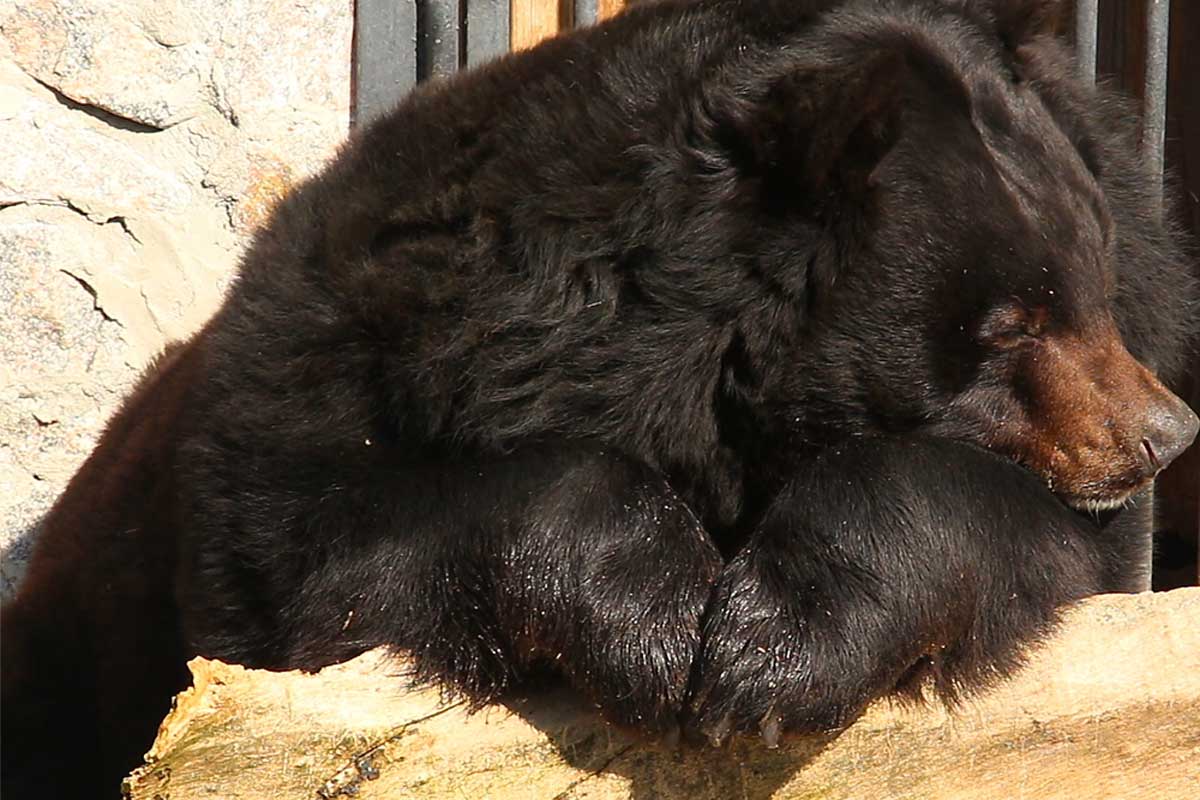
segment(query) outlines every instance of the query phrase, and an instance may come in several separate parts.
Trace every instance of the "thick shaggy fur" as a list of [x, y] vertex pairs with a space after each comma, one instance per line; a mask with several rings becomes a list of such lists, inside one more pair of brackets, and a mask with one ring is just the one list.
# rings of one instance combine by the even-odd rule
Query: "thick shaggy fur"
[[[1167, 375], [1183, 363], [1188, 327], [1200, 314], [1178, 245], [1156, 211], [1153, 176], [1137, 155], [1136, 123], [1120, 100], [1076, 82], [1065, 48], [1045, 33], [1054, 4], [1029, 0], [700, 0], [641, 5], [613, 20], [417, 91], [390, 115], [354, 135], [334, 164], [285, 200], [248, 254], [225, 306], [200, 335], [163, 359], [129, 402], [49, 518], [25, 588], [4, 614], [4, 790], [61, 785], [55, 796], [99, 796], [144, 750], [191, 653], [262, 667], [315, 669], [382, 644], [413, 655], [420, 675], [484, 702], [551, 666], [619, 721], [651, 732], [760, 733], [767, 739], [843, 726], [872, 698], [931, 679], [949, 697], [1012, 668], [1066, 602], [1135, 585], [1139, 525], [1128, 509], [1098, 519], [1068, 506], [1117, 504], [1144, 484], [1143, 428], [1165, 415], [1184, 439], [1189, 417], [1135, 359]], [[92, 765], [66, 774], [53, 763], [56, 724], [68, 716], [99, 742]]]

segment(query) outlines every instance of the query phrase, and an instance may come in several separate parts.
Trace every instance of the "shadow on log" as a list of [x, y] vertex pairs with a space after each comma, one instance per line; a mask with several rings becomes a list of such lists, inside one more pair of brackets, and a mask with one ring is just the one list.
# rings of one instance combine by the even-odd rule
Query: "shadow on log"
[[199, 658], [190, 663], [195, 686], [179, 696], [143, 766], [126, 781], [125, 790], [134, 800], [210, 798], [233, 800], [360, 798], [626, 799], [791, 798], [808, 800], [877, 799], [1032, 800], [1105, 798], [1169, 800], [1200, 797], [1200, 589], [1182, 589], [1163, 594], [1097, 596], [1069, 612], [1058, 635], [1035, 652], [1020, 675], [950, 712], [940, 706], [904, 707], [881, 701], [839, 737], [793, 741], [772, 752], [749, 740], [722, 750], [688, 747], [673, 751], [608, 726], [569, 693], [553, 692], [468, 714], [461, 704], [443, 704], [437, 691], [407, 688], [404, 662], [377, 651], [313, 675], [256, 671]]

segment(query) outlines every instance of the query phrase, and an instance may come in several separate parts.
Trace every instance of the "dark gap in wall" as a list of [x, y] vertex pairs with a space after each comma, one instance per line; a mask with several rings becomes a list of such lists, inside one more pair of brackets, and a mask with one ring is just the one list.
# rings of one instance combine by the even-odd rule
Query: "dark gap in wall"
[[467, 7], [470, 0], [458, 0], [457, 7], [457, 23], [459, 34], [457, 38], [457, 64], [459, 68], [465, 68], [467, 65], [467, 51], [468, 29]]

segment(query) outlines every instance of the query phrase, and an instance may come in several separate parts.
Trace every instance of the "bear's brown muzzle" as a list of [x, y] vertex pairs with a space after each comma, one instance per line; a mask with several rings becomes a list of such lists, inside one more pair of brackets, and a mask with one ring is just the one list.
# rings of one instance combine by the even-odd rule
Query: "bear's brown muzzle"
[[1119, 505], [1144, 486], [1192, 443], [1200, 426], [1196, 414], [1129, 353], [1111, 321], [1080, 333], [1045, 336], [1026, 351], [1017, 370], [1025, 414], [1020, 423], [1009, 428], [1008, 435], [993, 444], [1044, 477], [1050, 488], [1076, 507], [1102, 509]]

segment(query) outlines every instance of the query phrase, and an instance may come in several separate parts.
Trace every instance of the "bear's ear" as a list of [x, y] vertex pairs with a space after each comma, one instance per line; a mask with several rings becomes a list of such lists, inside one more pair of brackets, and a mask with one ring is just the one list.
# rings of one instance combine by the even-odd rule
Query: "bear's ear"
[[994, 20], [997, 32], [1008, 48], [1013, 50], [1037, 36], [1057, 34], [1064, 30], [1069, 3], [1064, 0], [975, 0], [977, 6], [982, 6], [982, 10]]
[[897, 140], [900, 114], [911, 70], [903, 53], [880, 49], [852, 62], [796, 67], [774, 77], [747, 102], [738, 103], [737, 113], [726, 118], [724, 141], [742, 171], [791, 196], [818, 201], [835, 192], [849, 191], [855, 193], [869, 187], [871, 173]]

